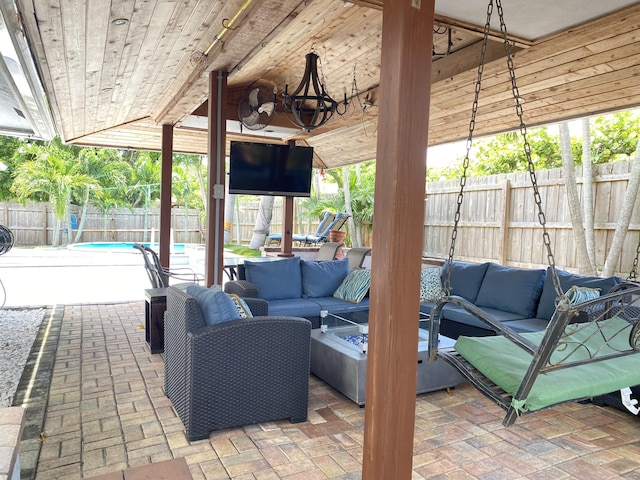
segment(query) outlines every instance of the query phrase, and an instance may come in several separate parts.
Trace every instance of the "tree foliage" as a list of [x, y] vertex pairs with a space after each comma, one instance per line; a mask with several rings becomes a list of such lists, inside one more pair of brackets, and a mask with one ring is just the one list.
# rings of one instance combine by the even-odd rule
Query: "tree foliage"
[[[640, 129], [640, 114], [628, 111], [595, 117], [591, 129], [591, 143], [593, 163], [607, 163], [615, 161], [630, 160], [635, 150]], [[480, 176], [527, 171], [528, 168], [523, 139], [519, 132], [512, 132], [474, 141], [468, 173], [469, 176]], [[529, 128], [527, 137], [531, 148], [531, 156], [536, 170], [559, 168], [563, 165], [558, 132], [550, 127]], [[431, 167], [427, 164], [427, 182], [460, 178], [465, 152], [462, 145], [460, 154], [452, 163], [444, 167]], [[571, 141], [571, 149], [577, 166], [582, 164], [582, 143], [580, 137], [572, 136]]]

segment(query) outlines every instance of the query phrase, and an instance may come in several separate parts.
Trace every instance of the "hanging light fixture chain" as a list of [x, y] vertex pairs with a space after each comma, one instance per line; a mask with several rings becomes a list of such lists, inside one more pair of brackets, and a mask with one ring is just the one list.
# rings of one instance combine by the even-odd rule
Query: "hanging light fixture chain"
[[480, 58], [475, 85], [471, 117], [469, 124], [468, 136], [466, 142], [466, 152], [463, 164], [462, 175], [460, 179], [460, 189], [457, 198], [456, 210], [454, 218], [454, 224], [451, 236], [451, 241], [448, 260], [444, 282], [444, 290], [447, 296], [451, 294], [451, 265], [453, 261], [458, 230], [460, 220], [465, 188], [470, 160], [470, 153], [472, 146], [482, 80], [489, 35], [491, 19], [493, 11], [493, 0], [490, 0], [488, 5]]

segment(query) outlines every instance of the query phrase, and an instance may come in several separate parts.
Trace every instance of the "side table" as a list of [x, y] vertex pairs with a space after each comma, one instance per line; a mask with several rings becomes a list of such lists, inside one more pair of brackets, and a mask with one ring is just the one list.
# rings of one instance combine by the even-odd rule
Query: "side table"
[[152, 354], [164, 352], [164, 314], [166, 310], [166, 306], [167, 288], [153, 288], [151, 289], [145, 289], [145, 338], [146, 342], [149, 347]]

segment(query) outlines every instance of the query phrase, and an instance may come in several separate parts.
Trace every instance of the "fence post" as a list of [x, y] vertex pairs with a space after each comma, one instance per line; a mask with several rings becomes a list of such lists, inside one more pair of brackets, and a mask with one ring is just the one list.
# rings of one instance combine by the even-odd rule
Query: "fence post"
[[499, 263], [506, 266], [508, 258], [509, 234], [509, 226], [510, 220], [509, 213], [510, 209], [511, 187], [509, 179], [505, 179], [502, 189], [502, 201], [503, 207], [501, 213], [500, 227], [501, 231], [500, 239], [502, 243], [500, 251]]
[[48, 245], [47, 231], [48, 227], [47, 222], [48, 224], [48, 211], [47, 205], [46, 203], [43, 207], [42, 212], [43, 217], [42, 222], [42, 230], [43, 240], [42, 245]]

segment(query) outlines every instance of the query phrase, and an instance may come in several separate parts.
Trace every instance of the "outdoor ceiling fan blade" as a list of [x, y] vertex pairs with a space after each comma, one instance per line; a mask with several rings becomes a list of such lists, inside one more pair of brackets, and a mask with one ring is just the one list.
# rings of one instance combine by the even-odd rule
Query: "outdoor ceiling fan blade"
[[249, 97], [249, 104], [252, 108], [256, 108], [259, 107], [259, 99], [258, 101], [259, 88], [255, 88], [250, 92]]
[[246, 125], [249, 126], [253, 126], [257, 123], [259, 119], [259, 115], [258, 111], [254, 111], [248, 116], [242, 118], [242, 122]]
[[275, 110], [275, 106], [274, 102], [267, 102], [259, 106], [258, 111], [260, 113], [265, 113], [269, 116], [271, 116]]

